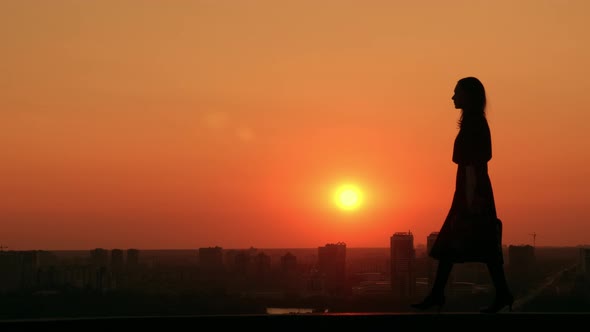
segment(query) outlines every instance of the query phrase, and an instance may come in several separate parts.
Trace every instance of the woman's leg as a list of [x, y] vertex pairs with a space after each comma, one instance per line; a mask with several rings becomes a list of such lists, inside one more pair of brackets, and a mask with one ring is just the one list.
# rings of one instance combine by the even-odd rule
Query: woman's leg
[[444, 305], [445, 301], [444, 290], [449, 278], [449, 276], [453, 266], [453, 262], [441, 260], [438, 264], [437, 271], [434, 283], [429, 295], [420, 303], [412, 304], [412, 307], [422, 310], [428, 309], [434, 306], [437, 306], [439, 310]]
[[434, 296], [444, 296], [444, 291], [449, 278], [450, 274], [452, 270], [453, 264], [451, 261], [440, 260], [438, 264], [437, 270], [431, 293]]
[[505, 275], [503, 264], [499, 263], [487, 263], [487, 267], [489, 272], [496, 291], [496, 296], [499, 297], [510, 295], [509, 289]]
[[495, 313], [499, 311], [504, 307], [508, 306], [509, 310], [512, 311], [512, 306], [514, 299], [509, 289], [505, 275], [502, 263], [498, 262], [494, 263], [488, 263], [487, 266], [493, 283], [496, 291], [495, 298], [492, 304], [488, 307], [481, 309], [481, 312], [486, 313]]

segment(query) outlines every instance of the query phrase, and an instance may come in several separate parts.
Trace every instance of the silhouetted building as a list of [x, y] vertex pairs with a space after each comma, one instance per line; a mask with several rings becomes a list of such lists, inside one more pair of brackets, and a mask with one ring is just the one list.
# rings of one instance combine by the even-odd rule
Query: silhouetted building
[[207, 247], [199, 248], [199, 265], [202, 271], [207, 272], [218, 272], [222, 271], [224, 267], [223, 260], [223, 249], [218, 246], [213, 247]]
[[224, 258], [224, 264], [226, 268], [230, 271], [234, 271], [235, 269], [236, 256], [239, 252], [240, 251], [235, 249], [231, 249], [226, 251], [223, 260]]
[[128, 249], [127, 251], [126, 264], [128, 268], [133, 269], [138, 267], [139, 265], [139, 255], [140, 253], [138, 249]]
[[341, 293], [345, 291], [346, 283], [346, 244], [341, 242], [333, 244], [327, 244], [322, 247], [318, 247], [318, 271], [325, 279], [325, 290], [329, 293]]
[[40, 250], [42, 251], [38, 251], [38, 264], [40, 267], [53, 266], [57, 265], [58, 263], [58, 258], [55, 253], [48, 251]]
[[6, 251], [0, 250], [0, 293], [18, 291], [31, 291], [37, 289], [44, 282], [43, 273], [41, 266], [40, 254], [42, 251], [33, 250], [27, 251]]
[[285, 274], [289, 275], [296, 272], [297, 268], [297, 260], [296, 256], [295, 256], [289, 252], [288, 251], [285, 255], [281, 256], [280, 263], [280, 269], [283, 274]]
[[415, 270], [414, 272], [415, 259], [414, 238], [412, 232], [396, 232], [390, 238], [391, 272], [391, 277], [390, 282], [391, 288], [395, 296], [401, 298], [408, 298], [414, 295], [416, 285]]
[[241, 274], [243, 276], [251, 276], [252, 272], [251, 263], [251, 256], [249, 251], [244, 250], [240, 250], [235, 254], [234, 259], [234, 272]]
[[101, 292], [110, 289], [114, 287], [114, 285], [112, 275], [106, 266], [101, 266], [94, 272], [96, 273], [95, 286], [94, 286], [96, 291], [97, 290]]
[[20, 272], [21, 260], [17, 253], [13, 251], [0, 251], [0, 293], [16, 291], [20, 288]]
[[105, 249], [101, 248], [97, 248], [90, 251], [90, 264], [96, 267], [107, 267], [109, 262], [108, 251]]
[[271, 260], [270, 256], [262, 252], [255, 256], [255, 270], [257, 275], [260, 276], [267, 276], [270, 274], [271, 268]]
[[96, 283], [96, 274], [90, 266], [71, 265], [63, 267], [63, 270], [61, 278], [61, 282], [66, 285], [76, 288], [81, 289], [92, 289]]
[[30, 289], [36, 286], [37, 281], [36, 278], [39, 266], [38, 251], [31, 250], [33, 251], [21, 251], [20, 254], [22, 255], [21, 276], [21, 288], [26, 289]]
[[230, 271], [245, 273], [251, 275], [254, 269], [252, 264], [252, 257], [258, 253], [258, 249], [251, 247], [248, 249], [233, 249], [225, 251], [225, 264], [226, 268]]
[[534, 276], [532, 272], [535, 265], [535, 248], [530, 245], [510, 245], [508, 248], [508, 262], [507, 275], [509, 275], [512, 282], [516, 287], [519, 287], [529, 283]]
[[124, 266], [124, 254], [123, 250], [119, 249], [113, 249], [111, 252], [111, 267], [114, 272], [120, 272], [123, 270]]
[[326, 291], [326, 276], [317, 269], [313, 269], [306, 272], [304, 277], [305, 281], [305, 289], [308, 296], [319, 295], [323, 295]]
[[282, 284], [285, 291], [293, 293], [300, 291], [300, 288], [302, 280], [299, 277], [297, 261], [297, 257], [288, 251], [286, 254], [280, 257], [280, 275]]
[[247, 274], [248, 272], [248, 265], [250, 265], [250, 256], [247, 252], [243, 251], [241, 251], [236, 254], [234, 264], [235, 271], [241, 273]]
[[580, 248], [579, 251], [579, 264], [580, 272], [585, 278], [590, 279], [590, 248]]
[[26, 285], [26, 279], [28, 279], [26, 275], [30, 269], [31, 265], [30, 258], [25, 258], [24, 252], [18, 251], [0, 251], [0, 293], [22, 290]]
[[45, 266], [39, 269], [37, 275], [37, 285], [38, 289], [49, 290], [62, 285], [60, 282], [62, 278], [63, 273], [63, 269], [58, 269], [56, 266], [52, 265], [50, 266]]
[[510, 270], [513, 272], [527, 272], [535, 263], [535, 248], [530, 245], [510, 245], [508, 249], [509, 262]]

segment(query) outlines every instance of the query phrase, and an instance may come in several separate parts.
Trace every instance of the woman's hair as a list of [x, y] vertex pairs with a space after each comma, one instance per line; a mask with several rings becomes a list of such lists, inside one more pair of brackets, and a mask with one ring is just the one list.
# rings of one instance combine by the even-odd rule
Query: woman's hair
[[485, 111], [487, 102], [485, 89], [483, 85], [480, 80], [474, 77], [465, 77], [458, 81], [457, 85], [464, 93], [466, 97], [466, 105], [461, 111], [461, 116], [459, 121], [459, 125], [461, 125], [467, 113], [468, 117], [479, 115], [485, 117]]

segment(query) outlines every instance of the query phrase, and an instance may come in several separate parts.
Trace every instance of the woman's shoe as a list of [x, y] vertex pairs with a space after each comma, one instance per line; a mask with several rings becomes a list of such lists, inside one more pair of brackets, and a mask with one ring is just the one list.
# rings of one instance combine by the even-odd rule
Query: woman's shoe
[[501, 296], [497, 296], [491, 306], [481, 309], [480, 313], [496, 313], [501, 310], [507, 305], [510, 312], [512, 311], [512, 307], [514, 300], [513, 296], [510, 294], [506, 294]]
[[444, 295], [437, 295], [429, 294], [423, 301], [419, 303], [412, 304], [411, 306], [416, 309], [423, 310], [427, 310], [435, 306], [437, 306], [437, 310], [439, 313], [441, 309], [445, 302], [445, 298]]

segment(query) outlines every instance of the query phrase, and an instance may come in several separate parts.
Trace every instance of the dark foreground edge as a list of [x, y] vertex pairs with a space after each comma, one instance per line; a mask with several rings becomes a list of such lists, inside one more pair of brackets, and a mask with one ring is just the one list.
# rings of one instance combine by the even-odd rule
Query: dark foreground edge
[[402, 328], [426, 328], [433, 329], [450, 328], [455, 331], [472, 330], [502, 329], [506, 331], [540, 329], [554, 328], [571, 329], [578, 326], [585, 330], [590, 323], [590, 313], [505, 313], [491, 314], [469, 313], [345, 313], [322, 313], [320, 314], [257, 315], [174, 316], [132, 317], [78, 318], [11, 320], [0, 320], [0, 330], [12, 326], [19, 329], [38, 328], [60, 329], [69, 328], [79, 330], [89, 328], [131, 328], [135, 329], [150, 328], [171, 330], [200, 330], [212, 331], [230, 329], [245, 329], [258, 331], [303, 330], [316, 331], [326, 329], [358, 329], [358, 331], [393, 331]]

